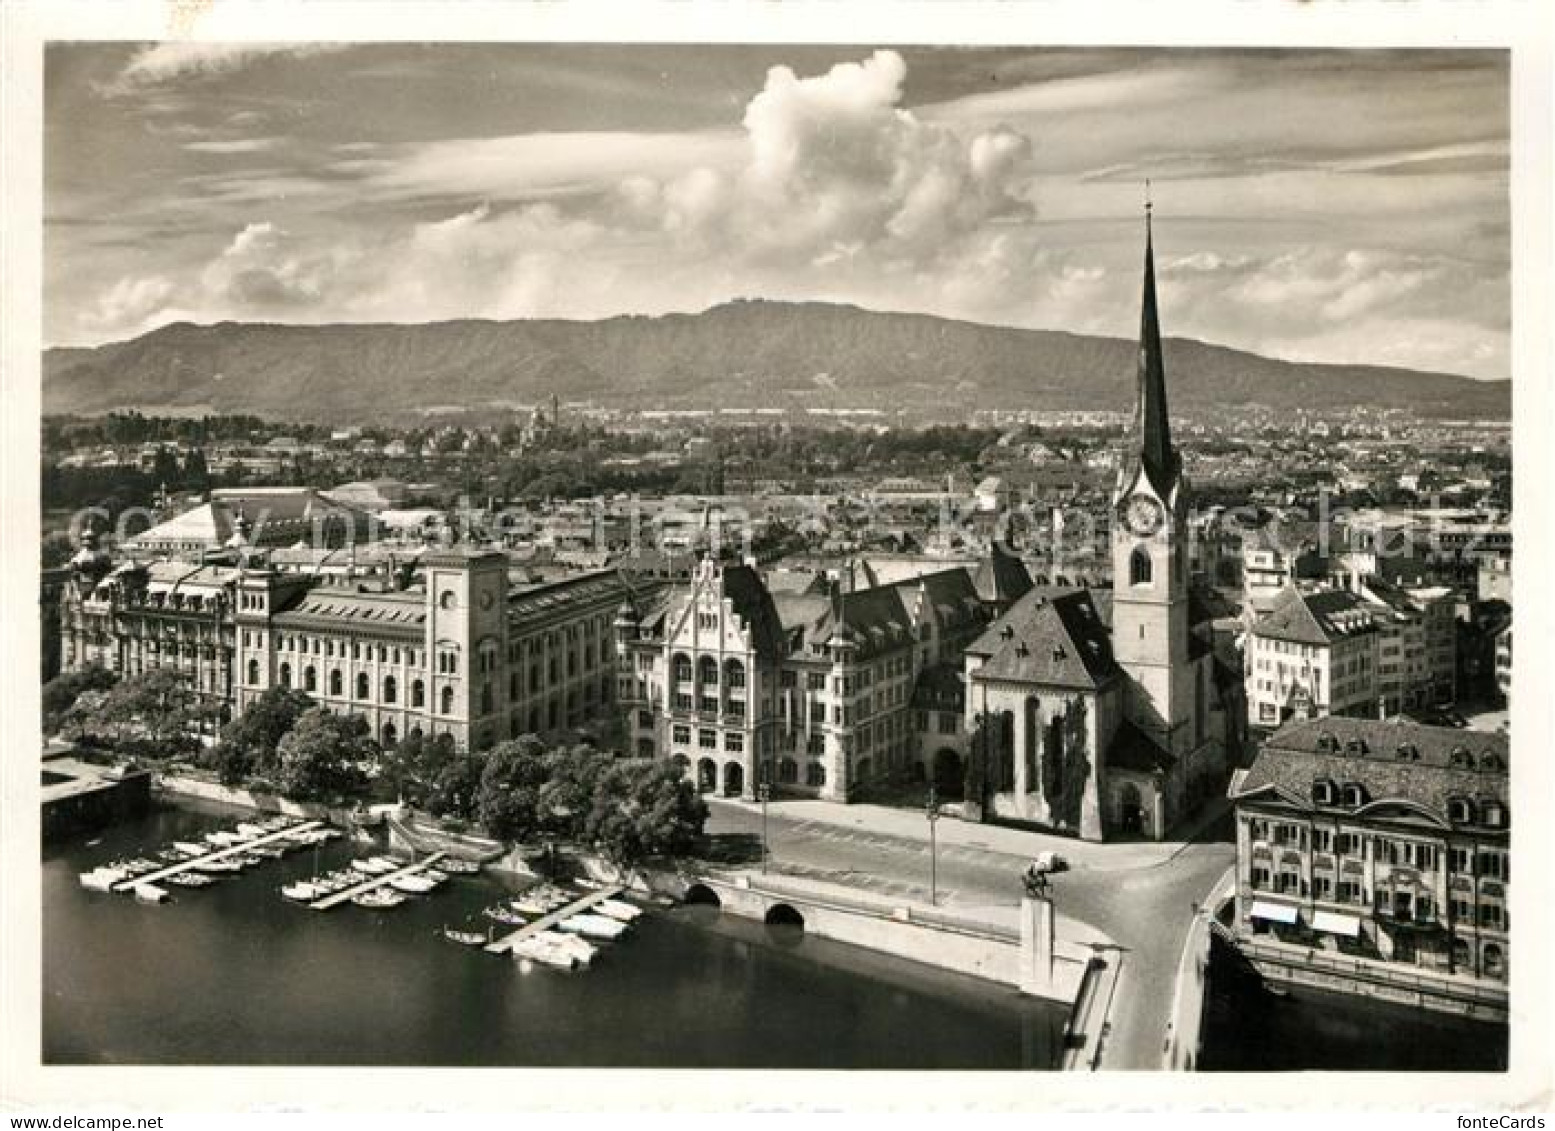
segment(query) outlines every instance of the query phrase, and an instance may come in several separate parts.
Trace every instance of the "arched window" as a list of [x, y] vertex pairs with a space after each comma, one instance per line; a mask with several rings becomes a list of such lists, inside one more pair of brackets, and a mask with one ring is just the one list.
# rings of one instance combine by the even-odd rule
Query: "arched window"
[[291, 669], [289, 664], [284, 663], [280, 665], [279, 674], [279, 682], [282, 687], [291, 688]]
[[1151, 558], [1147, 550], [1141, 546], [1134, 549], [1130, 556], [1129, 569], [1130, 585], [1149, 585], [1152, 580], [1152, 563]]
[[705, 685], [716, 685], [718, 678], [718, 667], [717, 662], [712, 656], [702, 656], [698, 662], [698, 681]]
[[444, 687], [441, 691], [441, 713], [447, 715], [453, 713], [454, 695], [454, 690], [450, 687]]
[[684, 654], [676, 654], [672, 660], [674, 676], [677, 683], [687, 683], [691, 682], [693, 675], [692, 661]]
[[807, 766], [806, 785], [813, 787], [824, 787], [826, 783], [826, 768], [822, 763], [812, 762]]
[[744, 689], [746, 682], [746, 672], [743, 663], [736, 659], [731, 659], [725, 662], [724, 669], [726, 687], [733, 689]]
[[382, 730], [382, 744], [385, 748], [392, 749], [398, 742], [397, 729], [392, 722], [384, 723]]
[[255, 659], [250, 659], [248, 663], [248, 683], [251, 685], [258, 685], [260, 677], [259, 662]]
[[317, 673], [315, 668], [311, 665], [304, 669], [304, 689], [311, 693], [317, 691]]
[[337, 697], [343, 693], [343, 678], [340, 670], [335, 670], [330, 672], [329, 685], [329, 695]]
[[390, 675], [385, 677], [383, 684], [383, 700], [385, 703], [392, 704], [396, 702], [397, 694], [397, 682], [394, 676]]
[[357, 674], [356, 681], [356, 697], [359, 699], [367, 699], [370, 694], [370, 682], [368, 674], [364, 672]]
[[411, 706], [414, 708], [420, 708], [425, 706], [425, 688], [422, 680], [417, 679], [412, 682], [411, 689]]

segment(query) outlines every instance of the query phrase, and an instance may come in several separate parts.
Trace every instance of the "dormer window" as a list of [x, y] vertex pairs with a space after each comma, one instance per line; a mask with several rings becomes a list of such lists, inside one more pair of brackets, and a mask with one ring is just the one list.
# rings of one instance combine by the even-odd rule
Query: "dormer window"
[[1487, 752], [1480, 758], [1480, 769], [1490, 771], [1503, 771], [1505, 768], [1505, 762], [1499, 755], [1493, 752]]
[[1498, 829], [1505, 827], [1507, 822], [1507, 811], [1505, 806], [1497, 801], [1483, 802], [1481, 809], [1482, 822], [1486, 827]]
[[1346, 783], [1342, 789], [1342, 802], [1345, 807], [1358, 808], [1365, 804], [1365, 788], [1356, 783]]
[[1347, 754], [1351, 756], [1362, 757], [1366, 755], [1367, 751], [1367, 745], [1364, 740], [1357, 738], [1352, 738], [1346, 744], [1345, 749]]
[[1315, 804], [1322, 806], [1333, 805], [1335, 800], [1335, 785], [1331, 780], [1321, 779], [1314, 782], [1312, 786], [1312, 799]]
[[1455, 797], [1448, 800], [1447, 810], [1449, 821], [1454, 824], [1471, 824], [1474, 820], [1474, 804], [1466, 798]]
[[1419, 757], [1418, 749], [1415, 745], [1408, 743], [1403, 743], [1398, 746], [1396, 750], [1396, 757], [1401, 761], [1418, 761]]
[[1317, 742], [1317, 747], [1320, 752], [1337, 752], [1339, 748], [1338, 739], [1330, 732], [1324, 731], [1319, 734]]
[[1474, 761], [1472, 756], [1462, 745], [1453, 749], [1450, 756], [1450, 764], [1453, 768], [1470, 769], [1474, 768]]

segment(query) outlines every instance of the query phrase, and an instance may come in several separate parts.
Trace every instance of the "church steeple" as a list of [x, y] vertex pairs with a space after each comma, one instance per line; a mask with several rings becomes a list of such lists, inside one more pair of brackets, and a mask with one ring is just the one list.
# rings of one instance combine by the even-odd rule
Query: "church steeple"
[[1146, 197], [1146, 241], [1141, 324], [1138, 363], [1138, 397], [1134, 425], [1134, 438], [1138, 444], [1136, 456], [1155, 489], [1165, 498], [1176, 481], [1180, 465], [1179, 458], [1171, 443], [1156, 292], [1151, 223], [1151, 202]]

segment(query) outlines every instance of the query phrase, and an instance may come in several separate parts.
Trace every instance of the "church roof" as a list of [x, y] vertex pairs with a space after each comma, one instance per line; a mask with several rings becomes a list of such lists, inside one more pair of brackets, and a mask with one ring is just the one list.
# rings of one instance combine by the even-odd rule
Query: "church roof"
[[984, 664], [974, 672], [974, 678], [1096, 689], [1111, 681], [1120, 671], [1112, 652], [1110, 635], [1087, 590], [1074, 590], [1053, 598], [1034, 589], [1003, 614], [967, 649], [969, 653], [986, 657]]

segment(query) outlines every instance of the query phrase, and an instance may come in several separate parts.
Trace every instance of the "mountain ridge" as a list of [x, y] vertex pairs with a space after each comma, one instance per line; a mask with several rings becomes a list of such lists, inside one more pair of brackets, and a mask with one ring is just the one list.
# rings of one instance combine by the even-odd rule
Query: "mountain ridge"
[[[1136, 344], [1128, 339], [996, 326], [922, 314], [870, 310], [849, 304], [740, 298], [694, 313], [616, 315], [599, 320], [470, 318], [422, 323], [174, 322], [117, 343], [49, 348], [43, 355], [43, 408], [48, 413], [92, 413], [132, 407], [147, 411], [208, 411], [343, 423], [425, 413], [440, 406], [503, 407], [544, 402], [552, 395], [617, 408], [903, 408], [930, 413], [952, 407], [1127, 410], [1132, 402]], [[1284, 361], [1188, 338], [1170, 337], [1163, 342], [1174, 413], [1259, 404], [1272, 408], [1408, 407], [1427, 417], [1509, 418], [1512, 383], [1390, 367]]]

